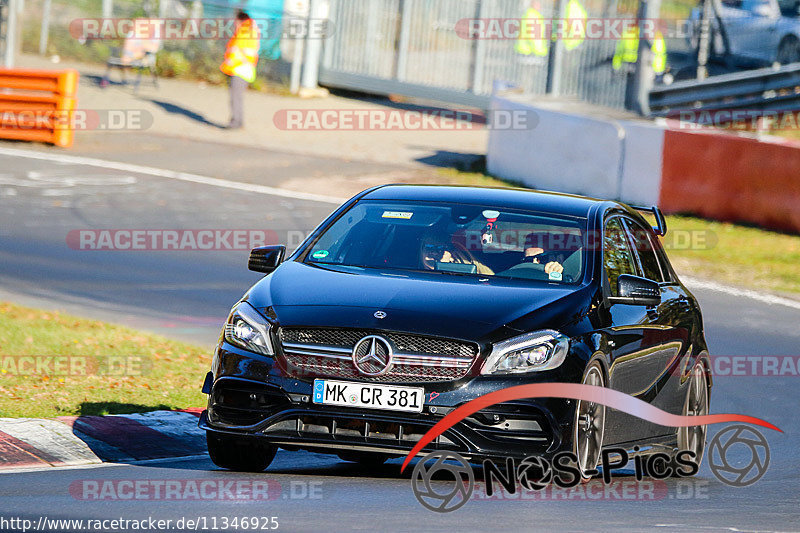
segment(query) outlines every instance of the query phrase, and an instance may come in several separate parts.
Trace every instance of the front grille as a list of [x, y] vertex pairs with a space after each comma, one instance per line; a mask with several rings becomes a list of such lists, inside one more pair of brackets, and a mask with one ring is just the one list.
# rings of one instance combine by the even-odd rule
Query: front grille
[[[452, 381], [465, 377], [475, 362], [479, 352], [477, 344], [461, 341], [401, 333], [387, 333], [353, 329], [297, 328], [280, 328], [279, 335], [289, 374], [295, 377], [330, 377], [385, 382], [408, 383]], [[369, 335], [378, 335], [390, 343], [393, 353], [393, 362], [388, 371], [381, 376], [368, 376], [359, 371], [353, 363], [352, 352], [358, 342]], [[384, 353], [380, 346], [377, 351], [380, 356]], [[367, 366], [367, 371], [371, 371], [373, 367]]]

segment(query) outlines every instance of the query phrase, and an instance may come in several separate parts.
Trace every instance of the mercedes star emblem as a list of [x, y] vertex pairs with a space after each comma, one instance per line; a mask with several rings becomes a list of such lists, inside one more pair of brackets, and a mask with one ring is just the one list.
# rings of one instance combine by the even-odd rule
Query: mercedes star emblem
[[353, 362], [357, 370], [362, 374], [370, 376], [377, 376], [385, 374], [390, 369], [392, 361], [392, 350], [390, 344], [385, 338], [379, 336], [371, 335], [365, 337], [358, 341], [353, 350], [352, 355]]

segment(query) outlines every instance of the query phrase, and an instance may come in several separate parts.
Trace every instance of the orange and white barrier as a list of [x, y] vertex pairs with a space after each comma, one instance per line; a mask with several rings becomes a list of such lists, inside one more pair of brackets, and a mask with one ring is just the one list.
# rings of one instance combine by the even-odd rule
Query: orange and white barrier
[[74, 130], [72, 126], [72, 114], [76, 107], [76, 97], [79, 74], [74, 70], [53, 71], [25, 69], [0, 69], [0, 138], [47, 143], [62, 147], [69, 147], [73, 144]]

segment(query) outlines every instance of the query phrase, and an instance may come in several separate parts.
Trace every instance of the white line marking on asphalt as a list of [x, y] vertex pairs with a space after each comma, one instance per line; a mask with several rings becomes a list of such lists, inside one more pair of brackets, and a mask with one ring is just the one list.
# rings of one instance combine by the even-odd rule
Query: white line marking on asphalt
[[684, 276], [681, 276], [681, 280], [691, 289], [704, 289], [719, 292], [730, 295], [749, 298], [755, 300], [771, 305], [780, 305], [800, 310], [800, 301], [798, 301], [766, 293], [762, 293], [752, 290], [734, 287], [712, 282]]
[[346, 199], [294, 191], [267, 186], [234, 181], [163, 169], [132, 164], [109, 161], [93, 158], [52, 153], [46, 153], [2, 147], [0, 147], [0, 155], [4, 155], [49, 161], [66, 164], [84, 165], [149, 175], [169, 179], [203, 184], [218, 187], [295, 199], [334, 204], [339, 205]]
[[55, 468], [59, 471], [72, 470], [80, 470], [113, 467], [124, 467], [146, 465], [151, 465], [165, 463], [180, 462], [209, 459], [208, 453], [195, 455], [178, 457], [171, 457], [131, 461], [123, 463], [108, 462], [79, 465], [68, 465], [55, 467], [51, 466], [19, 467], [15, 467], [0, 469], [0, 475], [7, 474], [17, 474], [22, 473], [47, 471], [52, 472]]

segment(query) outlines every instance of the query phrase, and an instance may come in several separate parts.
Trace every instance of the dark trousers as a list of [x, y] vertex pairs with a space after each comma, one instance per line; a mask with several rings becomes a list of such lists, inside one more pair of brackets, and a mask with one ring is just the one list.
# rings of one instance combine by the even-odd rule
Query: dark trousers
[[248, 82], [237, 76], [229, 76], [230, 109], [231, 117], [229, 127], [234, 128], [239, 128], [243, 127], [244, 115], [244, 98], [245, 92], [248, 86]]

